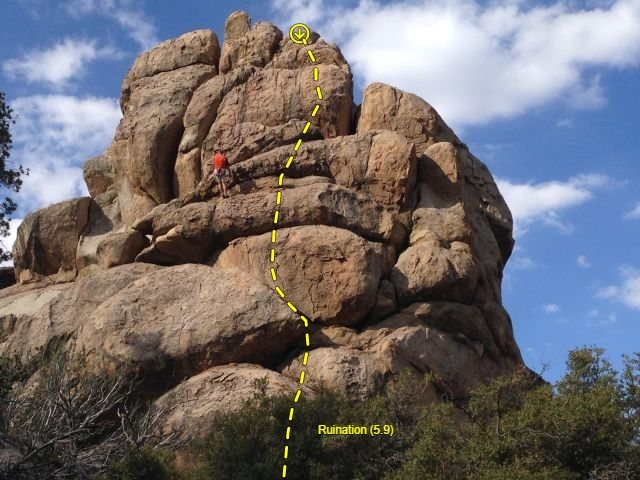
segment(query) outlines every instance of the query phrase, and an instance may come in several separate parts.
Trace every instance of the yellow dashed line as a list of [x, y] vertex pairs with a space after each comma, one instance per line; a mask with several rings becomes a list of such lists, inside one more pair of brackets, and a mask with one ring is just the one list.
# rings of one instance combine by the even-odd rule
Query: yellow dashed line
[[[274, 227], [271, 234], [271, 240], [274, 245], [276, 242], [276, 230], [280, 217], [280, 210], [278, 207], [274, 212], [274, 216], [273, 221]], [[306, 347], [310, 346], [310, 338], [308, 330], [309, 326], [309, 320], [303, 315], [299, 315], [307, 331], [305, 334], [305, 343]], [[319, 79], [319, 68], [314, 65], [313, 72], [313, 78], [316, 83]], [[316, 85], [316, 93], [318, 100], [323, 100], [323, 94], [320, 86]], [[303, 355], [302, 365], [306, 367], [309, 355], [308, 347]], [[299, 402], [303, 391], [299, 388], [296, 392], [294, 400], [294, 404]], [[282, 202], [282, 192], [278, 190], [276, 196], [276, 205], [280, 206]], [[270, 267], [271, 277], [275, 283], [277, 280], [276, 267]], [[302, 135], [307, 134], [311, 126], [311, 121], [307, 121], [302, 131]], [[298, 152], [304, 139], [299, 138], [295, 144], [294, 148], [294, 152]], [[299, 383], [302, 387], [305, 379], [306, 372], [303, 370], [300, 372]], [[287, 170], [291, 165], [294, 159], [295, 154], [288, 157], [285, 167]], [[280, 286], [275, 286], [275, 290], [282, 299], [286, 297]], [[316, 117], [320, 109], [319, 103], [314, 106], [311, 117]], [[315, 63], [316, 59], [311, 49], [306, 49], [311, 62]], [[278, 178], [278, 186], [282, 186], [284, 181], [285, 173], [281, 172]], [[285, 300], [288, 306], [294, 313], [298, 313], [298, 309], [289, 301]], [[287, 443], [284, 447], [284, 459], [287, 460], [289, 455], [289, 448]], [[282, 478], [286, 478], [287, 474], [287, 464], [284, 463], [282, 469]], [[270, 259], [272, 263], [275, 261], [275, 248], [271, 248]], [[289, 425], [286, 430], [286, 440], [290, 440], [291, 430], [291, 426]], [[291, 406], [289, 414], [289, 422], [293, 421], [294, 410]], [[308, 45], [305, 37], [301, 41], [304, 45]]]

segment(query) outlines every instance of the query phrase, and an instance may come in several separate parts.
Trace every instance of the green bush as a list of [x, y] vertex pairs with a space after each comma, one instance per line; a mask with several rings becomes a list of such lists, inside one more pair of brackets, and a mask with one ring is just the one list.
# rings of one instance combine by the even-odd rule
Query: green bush
[[[291, 425], [287, 466], [290, 478], [351, 480], [380, 479], [382, 474], [398, 462], [397, 453], [404, 449], [406, 425], [398, 420], [409, 420], [411, 407], [402, 396], [382, 396], [357, 403], [336, 392], [321, 391], [313, 398], [302, 397], [295, 405], [293, 423], [288, 420], [290, 409], [293, 404], [291, 395], [268, 398], [260, 388], [255, 397], [245, 402], [238, 412], [218, 416], [212, 420], [216, 430], [195, 448], [198, 463], [187, 475], [191, 479], [243, 480], [273, 478], [282, 470], [286, 428]], [[318, 424], [331, 425], [349, 425], [394, 424], [397, 433], [393, 436], [372, 437], [368, 435], [332, 436], [318, 434]], [[404, 390], [418, 387], [414, 376], [409, 383], [403, 376], [398, 383], [405, 382]], [[416, 397], [412, 396], [409, 401], [414, 404]]]
[[638, 357], [626, 360], [624, 373], [619, 375], [603, 357], [603, 350], [596, 348], [583, 348], [570, 352], [565, 376], [555, 385], [532, 385], [530, 374], [519, 372], [509, 378], [502, 378], [480, 387], [473, 392], [462, 416], [452, 405], [444, 405], [426, 410], [415, 430], [415, 436], [403, 467], [393, 478], [505, 480], [515, 479], [592, 480], [640, 480], [638, 413], [639, 397]]
[[174, 477], [168, 464], [169, 460], [159, 451], [144, 447], [139, 449], [133, 449], [125, 454], [124, 457], [112, 465], [109, 470], [103, 477], [104, 480], [170, 480]]
[[[614, 371], [598, 348], [583, 348], [570, 352], [565, 376], [554, 386], [542, 382], [526, 369], [478, 387], [463, 405], [443, 404], [424, 406], [425, 390], [433, 378], [417, 379], [415, 375], [402, 375], [381, 395], [358, 403], [334, 392], [323, 391], [313, 398], [302, 399], [296, 406], [289, 449], [288, 477], [314, 479], [465, 480], [635, 480], [640, 479], [639, 441], [640, 381], [638, 356], [627, 359], [622, 375]], [[197, 465], [187, 473], [189, 479], [239, 479], [279, 478], [283, 462], [284, 434], [292, 401], [290, 397], [267, 398], [263, 389], [237, 412], [214, 418], [215, 431], [196, 448]], [[392, 437], [350, 436], [322, 436], [317, 434], [317, 425], [368, 425], [375, 424], [393, 424], [397, 434]]]
[[[428, 404], [436, 384], [434, 377], [407, 373], [398, 375], [383, 394], [356, 402], [336, 392], [323, 390], [312, 398], [304, 396], [294, 405], [292, 396], [268, 397], [265, 382], [257, 382], [254, 396], [246, 400], [238, 411], [217, 415], [212, 419], [213, 433], [184, 452], [192, 464], [178, 469], [168, 454], [159, 449], [130, 447], [126, 452], [119, 452], [103, 479], [108, 480], [142, 479], [177, 480], [244, 480], [281, 478], [284, 448], [288, 444], [287, 479], [379, 480], [640, 480], [640, 355], [626, 357], [622, 373], [615, 372], [599, 348], [582, 348], [569, 353], [566, 375], [555, 385], [546, 384], [526, 369], [476, 388], [465, 402]], [[318, 435], [318, 424], [333, 425], [394, 425], [394, 436], [347, 435]], [[4, 392], [20, 370], [11, 361], [0, 362], [0, 393]], [[288, 421], [292, 404], [296, 407], [293, 422]], [[284, 439], [287, 426], [292, 428], [289, 442]]]

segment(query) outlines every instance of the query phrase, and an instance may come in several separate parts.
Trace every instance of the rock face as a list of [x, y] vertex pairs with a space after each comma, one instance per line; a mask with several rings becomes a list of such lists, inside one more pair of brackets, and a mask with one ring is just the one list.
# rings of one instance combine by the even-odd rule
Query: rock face
[[[162, 430], [166, 433], [174, 431], [186, 431], [195, 436], [206, 434], [211, 421], [212, 412], [224, 413], [235, 410], [239, 404], [256, 393], [255, 381], [267, 380], [267, 393], [272, 395], [287, 394], [300, 388], [298, 383], [269, 369], [253, 364], [229, 364], [210, 368], [194, 376], [159, 398], [155, 403], [156, 407], [170, 406], [176, 402], [182, 402], [182, 408], [173, 408], [164, 418]], [[313, 394], [311, 390], [303, 388], [304, 393], [308, 395]]]
[[240, 270], [222, 270], [200, 265], [187, 264], [158, 270], [135, 281], [100, 304], [75, 333], [74, 349], [88, 353], [98, 366], [126, 364], [150, 373], [168, 371], [181, 376], [203, 371], [212, 366], [235, 362], [247, 362], [267, 365], [278, 360], [296, 342], [301, 326], [285, 304], [267, 287]]
[[77, 272], [76, 251], [80, 234], [87, 223], [91, 198], [85, 197], [66, 201], [30, 213], [19, 227], [13, 249], [14, 265], [17, 279], [22, 283], [39, 279], [48, 276], [53, 276], [61, 280], [68, 280], [73, 278]]
[[109, 235], [100, 242], [96, 249], [96, 253], [98, 264], [104, 268], [109, 268], [134, 262], [139, 253], [149, 245], [149, 241], [143, 233], [134, 230], [134, 231], [115, 233]]
[[[90, 354], [89, 370], [126, 366], [144, 374], [146, 392], [160, 405], [176, 394], [194, 400], [165, 418], [168, 429], [184, 422], [198, 424], [198, 432], [207, 432], [210, 413], [231, 408], [249, 391], [252, 380], [267, 377], [271, 392], [294, 392], [301, 369], [306, 368], [308, 394], [325, 385], [357, 398], [373, 394], [402, 369], [433, 373], [438, 379], [429, 398], [436, 399], [443, 393], [462, 400], [473, 386], [489, 378], [512, 371], [522, 364], [509, 317], [501, 303], [501, 275], [513, 247], [511, 214], [486, 167], [473, 156], [433, 108], [419, 97], [380, 83], [367, 87], [361, 107], [353, 104], [351, 71], [340, 50], [312, 33], [307, 49], [293, 43], [269, 22], [252, 25], [247, 15], [237, 11], [227, 20], [222, 48], [214, 32], [202, 29], [165, 42], [138, 57], [124, 81], [120, 102], [124, 116], [105, 154], [87, 161], [83, 172], [92, 198], [73, 199], [29, 214], [19, 229], [14, 251], [17, 285], [0, 290], [0, 354], [16, 354], [26, 359], [57, 346]], [[213, 149], [225, 150], [233, 173], [230, 198], [222, 198], [208, 175]], [[278, 284], [311, 322], [308, 365], [303, 367], [304, 327], [276, 292], [271, 267], [277, 272]], [[311, 62], [306, 49], [314, 51], [315, 63]]]

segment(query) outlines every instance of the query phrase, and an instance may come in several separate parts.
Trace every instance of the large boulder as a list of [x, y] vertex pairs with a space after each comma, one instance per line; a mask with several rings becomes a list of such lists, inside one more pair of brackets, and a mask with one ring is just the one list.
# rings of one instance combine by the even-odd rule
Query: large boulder
[[220, 52], [217, 35], [209, 30], [199, 30], [162, 43], [137, 58], [124, 81], [120, 99], [123, 115], [112, 144], [101, 158], [89, 161], [84, 170], [93, 197], [111, 188], [117, 190], [124, 224], [130, 225], [157, 205], [173, 199], [174, 189], [173, 170], [184, 129], [183, 118], [193, 94], [202, 83], [216, 75]]
[[52, 276], [55, 280], [66, 281], [72, 280], [77, 273], [76, 252], [80, 234], [87, 224], [89, 209], [91, 202], [90, 196], [64, 201], [28, 214], [17, 230], [17, 235], [13, 248], [13, 259], [17, 280], [22, 283], [39, 279], [45, 276]]
[[222, 270], [201, 265], [185, 264], [153, 272], [128, 285], [103, 302], [87, 317], [75, 335], [75, 351], [88, 353], [91, 364], [88, 368], [113, 368], [121, 366], [152, 373], [164, 372], [165, 376], [181, 378], [201, 372], [213, 366], [236, 362], [254, 363], [269, 366], [280, 360], [285, 352], [295, 344], [301, 332], [302, 325], [300, 321], [272, 290], [239, 270]]
[[223, 268], [239, 268], [268, 284], [272, 283], [270, 268], [274, 266], [278, 279], [277, 283], [289, 297], [296, 300], [296, 306], [315, 322], [330, 324], [355, 325], [367, 316], [373, 307], [380, 282], [383, 276], [388, 274], [394, 259], [392, 251], [378, 243], [369, 242], [347, 230], [324, 226], [308, 226], [279, 230], [277, 254], [272, 264], [266, 254], [271, 249], [271, 235], [267, 234], [240, 239], [232, 243], [217, 259], [216, 266]]
[[160, 268], [154, 265], [136, 264], [128, 264], [108, 270], [98, 270], [89, 275], [79, 277], [75, 282], [53, 285], [44, 283], [28, 286], [33, 288], [25, 289], [26, 285], [19, 285], [2, 290], [0, 301], [0, 355], [18, 356], [25, 361], [37, 354], [41, 350], [65, 343], [81, 324], [87, 320], [99, 305], [137, 279]]
[[0, 354], [7, 356], [17, 356], [24, 360], [36, 354], [38, 350], [47, 346], [53, 339], [61, 337], [73, 331], [73, 327], [64, 323], [53, 322], [50, 314], [52, 305], [68, 290], [73, 289], [74, 283], [61, 284], [45, 286], [25, 291], [18, 290], [14, 295], [10, 288], [3, 292], [4, 296], [0, 300]]
[[333, 346], [313, 349], [308, 355], [307, 366], [304, 366], [300, 357], [294, 359], [282, 367], [282, 374], [292, 379], [300, 379], [300, 371], [311, 369], [311, 373], [307, 376], [306, 385], [314, 390], [329, 389], [336, 390], [355, 400], [360, 400], [380, 392], [391, 372], [380, 356], [374, 353], [366, 352], [350, 347]]
[[380, 129], [392, 130], [403, 134], [416, 144], [416, 151], [420, 152], [430, 145], [442, 141], [447, 141], [453, 143], [460, 143], [454, 133], [446, 124], [434, 108], [418, 96], [381, 83], [375, 83], [368, 86], [363, 95], [363, 100], [357, 127], [357, 132], [363, 132]]
[[[379, 390], [381, 382], [389, 376], [407, 369], [435, 375], [441, 391], [456, 399], [464, 399], [473, 387], [490, 378], [517, 367], [520, 359], [516, 356], [505, 356], [480, 308], [450, 302], [424, 302], [411, 305], [402, 311], [360, 331], [338, 326], [325, 327], [312, 334], [310, 343], [314, 348], [309, 354], [307, 365], [316, 365], [312, 362], [315, 357], [322, 364], [321, 372], [309, 375], [309, 385], [325, 383], [356, 397], [369, 395]], [[294, 359], [284, 365], [283, 373], [293, 376], [300, 369], [299, 360]], [[332, 357], [336, 364], [330, 366]]]
[[[154, 402], [154, 408], [159, 412], [165, 412], [161, 417], [163, 432], [167, 434], [174, 433], [185, 436], [205, 437], [215, 427], [213, 415], [227, 413], [239, 410], [245, 400], [264, 391], [268, 395], [293, 395], [298, 389], [302, 389], [304, 395], [312, 395], [313, 391], [301, 385], [297, 382], [272, 370], [253, 364], [241, 363], [216, 366], [210, 368], [180, 384], [163, 395]], [[261, 384], [266, 388], [261, 390]]]
[[132, 83], [130, 96], [123, 118], [118, 128], [112, 149], [117, 159], [119, 184], [118, 188], [123, 220], [128, 226], [147, 213], [156, 205], [167, 202], [173, 198], [173, 169], [183, 132], [183, 117], [194, 91], [205, 81], [215, 75], [216, 71], [215, 67], [204, 64], [194, 64], [171, 71], [159, 73], [153, 76], [141, 78]]
[[[194, 148], [186, 153], [181, 152], [178, 154], [174, 168], [174, 176], [173, 180], [174, 186], [174, 194], [177, 198], [181, 198], [190, 193], [196, 190], [202, 179], [202, 174], [200, 162], [201, 156], [201, 152], [200, 148]], [[208, 172], [205, 172], [205, 178], [206, 176]]]
[[417, 201], [412, 214], [412, 228], [409, 242], [413, 245], [426, 238], [440, 242], [450, 242], [454, 241], [471, 243], [473, 236], [473, 231], [462, 199], [450, 199], [446, 200], [434, 192], [428, 183], [420, 183], [417, 187]]
[[365, 191], [369, 193], [376, 201], [384, 205], [402, 207], [408, 206], [410, 192], [414, 190], [417, 168], [414, 147], [406, 138], [392, 132], [384, 131], [372, 137], [371, 149], [369, 153], [366, 172], [364, 176], [366, 185]]
[[[220, 148], [227, 152], [231, 164], [243, 160], [259, 152], [249, 150], [245, 152], [240, 146], [245, 145], [244, 136], [253, 130], [258, 129], [253, 135], [268, 135], [271, 129], [295, 121], [302, 122], [293, 136], [299, 136], [318, 101], [315, 82], [313, 78], [313, 67], [307, 67], [299, 70], [269, 69], [257, 70], [246, 82], [239, 85], [226, 95], [219, 107], [216, 119], [204, 143], [203, 158], [208, 159], [214, 149]], [[321, 78], [322, 106], [314, 119], [313, 126], [318, 129], [323, 138], [349, 134], [351, 127], [352, 101], [352, 76], [338, 66], [321, 64], [317, 66]], [[272, 146], [268, 144], [271, 149], [284, 143], [279, 143]], [[294, 144], [294, 137], [287, 141]], [[260, 133], [259, 125], [265, 130]], [[267, 150], [264, 146], [259, 151]], [[263, 107], [269, 105], [268, 110]]]
[[228, 18], [225, 25], [225, 37], [221, 52], [220, 65], [220, 73], [225, 74], [236, 68], [251, 65], [261, 67], [265, 66], [272, 58], [283, 37], [282, 32], [272, 23], [260, 22], [251, 27], [250, 17], [244, 12], [234, 12]]
[[460, 332], [448, 333], [435, 327], [427, 326], [421, 320], [410, 314], [401, 313], [381, 322], [362, 334], [369, 345], [368, 349], [386, 360], [394, 372], [404, 369], [409, 365], [421, 372], [430, 372], [436, 375], [436, 383], [454, 400], [464, 399], [475, 386], [514, 367], [517, 363], [510, 361], [497, 363], [488, 355], [480, 342], [474, 342]]
[[[368, 196], [331, 183], [315, 183], [310, 185], [283, 190], [278, 224], [279, 228], [318, 224], [329, 225], [347, 229], [369, 240], [397, 244], [403, 242], [404, 228], [387, 211]], [[240, 237], [261, 234], [272, 230], [275, 196], [274, 192], [259, 192], [241, 197], [234, 197], [218, 202], [215, 214], [215, 227], [223, 241], [227, 242]]]
[[[330, 139], [303, 142], [287, 170], [287, 176], [293, 178], [302, 178], [310, 176], [323, 176], [333, 179], [338, 185], [366, 193], [378, 203], [386, 207], [406, 207], [410, 202], [417, 177], [418, 168], [413, 144], [402, 135], [388, 131], [375, 131], [362, 134], [342, 136]], [[240, 182], [254, 180], [279, 174], [291, 154], [291, 146], [284, 146], [252, 157], [233, 166], [234, 177]]]
[[[211, 162], [214, 150], [224, 151], [232, 165], [266, 151], [285, 145], [291, 150], [292, 146], [300, 137], [300, 133], [305, 126], [306, 122], [301, 120], [290, 120], [285, 123], [270, 126], [257, 122], [245, 122], [237, 124], [233, 123], [213, 125], [212, 130], [216, 128], [215, 132], [210, 131], [203, 144], [201, 155], [201, 171], [204, 178], [211, 170]], [[312, 125], [304, 139], [315, 140], [322, 137], [317, 127]]]
[[405, 303], [421, 299], [430, 300], [448, 300], [468, 304], [472, 303], [479, 277], [478, 268], [469, 245], [465, 243], [453, 241], [449, 245], [429, 239], [424, 240], [411, 246], [401, 253], [395, 266], [391, 278], [399, 298]]
[[108, 191], [114, 185], [115, 177], [114, 167], [112, 162], [108, 155], [103, 154], [89, 159], [83, 164], [83, 176], [89, 192], [93, 198]]
[[307, 50], [312, 49], [315, 60], [314, 64], [320, 64], [335, 65], [343, 69], [345, 72], [350, 73], [350, 68], [342, 53], [337, 45], [327, 43], [323, 40], [313, 31], [308, 41], [308, 49], [302, 48], [297, 44], [293, 43], [288, 36], [282, 42], [279, 49], [273, 57], [272, 61], [267, 66], [267, 68], [286, 69], [299, 69], [309, 67], [309, 58]]
[[177, 38], [162, 42], [150, 50], [139, 55], [124, 80], [121, 97], [121, 106], [126, 112], [132, 87], [137, 80], [164, 72], [174, 71], [184, 67], [199, 64], [217, 66], [220, 55], [220, 47], [216, 33], [205, 29], [187, 33]]
[[247, 67], [234, 70], [226, 75], [213, 77], [201, 85], [194, 94], [185, 113], [183, 122], [185, 130], [179, 148], [181, 152], [187, 152], [196, 147], [200, 146], [208, 133], [217, 115], [218, 109], [224, 97], [236, 86], [247, 81], [256, 68]]
[[154, 234], [153, 244], [148, 246], [136, 256], [135, 261], [154, 263], [162, 265], [172, 265], [184, 263], [199, 263], [204, 261], [213, 248], [215, 239], [213, 225], [213, 217], [215, 209], [215, 203], [195, 203], [176, 210], [169, 211], [155, 220], [153, 228]]
[[103, 268], [111, 268], [115, 266], [128, 264], [133, 262], [140, 252], [150, 244], [149, 240], [142, 232], [135, 230], [129, 230], [110, 234], [101, 240], [96, 249], [96, 255], [98, 264]]

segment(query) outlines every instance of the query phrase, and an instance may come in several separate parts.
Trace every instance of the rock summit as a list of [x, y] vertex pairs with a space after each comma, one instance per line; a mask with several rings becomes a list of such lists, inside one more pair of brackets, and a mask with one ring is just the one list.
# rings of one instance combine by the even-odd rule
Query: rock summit
[[[295, 391], [301, 366], [302, 325], [272, 288], [269, 253], [276, 190], [283, 191], [275, 264], [284, 289], [311, 321], [306, 388], [332, 387], [358, 399], [379, 391], [391, 377], [404, 369], [435, 374], [438, 392], [462, 399], [477, 383], [521, 367], [522, 360], [501, 295], [502, 272], [513, 248], [512, 216], [487, 167], [474, 156], [426, 100], [379, 82], [365, 88], [361, 105], [354, 105], [352, 71], [338, 47], [313, 34], [309, 40], [316, 62], [271, 23], [251, 23], [247, 15], [238, 11], [227, 19], [223, 43], [212, 30], [195, 31], [167, 41], [138, 56], [124, 80], [119, 101], [123, 115], [112, 142], [102, 155], [85, 161], [84, 175], [90, 196], [73, 199], [30, 213], [19, 228], [13, 252], [17, 285], [0, 290], [0, 353], [28, 359], [53, 345], [89, 354], [87, 368], [127, 365], [155, 382], [149, 391], [160, 403], [171, 393], [187, 393], [194, 401], [166, 420], [171, 424], [178, 417], [205, 430], [210, 412], [234, 407], [247, 393], [252, 380], [267, 377], [271, 392]], [[229, 198], [223, 199], [207, 175], [212, 153], [218, 148], [227, 154], [235, 180]], [[306, 134], [301, 133], [317, 100], [313, 77], [317, 66], [323, 90], [322, 106]], [[299, 137], [304, 139], [281, 187], [277, 180]]]

